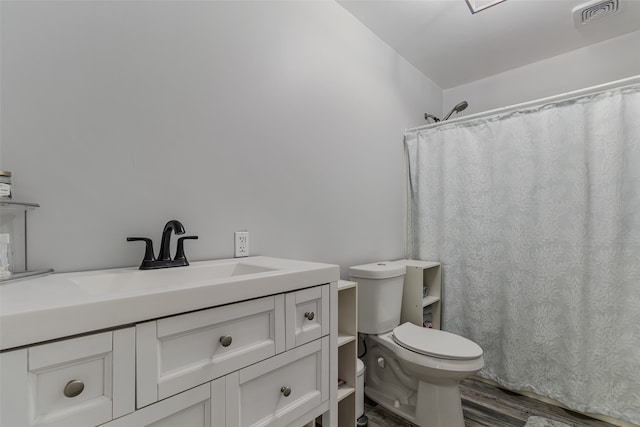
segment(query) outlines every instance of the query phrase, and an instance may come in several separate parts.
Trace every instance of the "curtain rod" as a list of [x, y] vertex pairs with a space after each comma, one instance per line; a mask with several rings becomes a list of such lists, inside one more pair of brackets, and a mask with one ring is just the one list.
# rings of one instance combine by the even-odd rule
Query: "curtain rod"
[[504, 113], [549, 102], [554, 102], [568, 99], [576, 97], [616, 88], [620, 88], [638, 83], [640, 83], [640, 75], [630, 77], [594, 86], [534, 100], [512, 105], [476, 113], [466, 116], [462, 116], [447, 120], [446, 122], [441, 121], [407, 129], [406, 132], [427, 129], [444, 124], [459, 122], [472, 119], [483, 117], [500, 113]]

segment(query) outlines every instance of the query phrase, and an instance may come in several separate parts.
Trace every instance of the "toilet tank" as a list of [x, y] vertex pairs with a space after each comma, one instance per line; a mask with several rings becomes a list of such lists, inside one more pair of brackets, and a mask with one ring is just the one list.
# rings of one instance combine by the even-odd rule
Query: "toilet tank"
[[367, 334], [379, 334], [391, 331], [395, 327], [399, 325], [401, 310], [404, 278], [406, 271], [405, 266], [391, 262], [380, 262], [370, 264], [355, 266], [349, 269], [350, 280], [358, 282], [358, 331]]

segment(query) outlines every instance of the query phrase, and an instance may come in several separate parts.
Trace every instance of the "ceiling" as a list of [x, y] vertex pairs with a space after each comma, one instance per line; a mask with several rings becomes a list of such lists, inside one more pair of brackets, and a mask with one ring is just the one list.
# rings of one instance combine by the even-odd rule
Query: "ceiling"
[[[640, 0], [607, 0], [611, 2], [619, 1], [620, 13], [593, 19], [592, 23], [574, 26], [573, 7], [592, 2], [588, 0], [508, 0], [472, 15], [465, 0], [337, 0], [340, 4], [396, 51], [443, 89], [451, 88], [593, 44], [640, 29]], [[637, 51], [628, 55], [639, 55]]]

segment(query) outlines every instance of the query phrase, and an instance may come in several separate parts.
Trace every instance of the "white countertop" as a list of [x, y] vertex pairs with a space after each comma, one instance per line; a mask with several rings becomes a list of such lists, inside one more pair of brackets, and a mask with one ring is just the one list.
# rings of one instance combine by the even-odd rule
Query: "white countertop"
[[[128, 268], [57, 274], [0, 285], [0, 350], [12, 348], [93, 331], [121, 326], [152, 319], [205, 308], [294, 290], [339, 280], [339, 267], [334, 265], [264, 257], [250, 257], [224, 260], [193, 262], [190, 266], [155, 270], [139, 270], [133, 267]], [[227, 266], [232, 269], [237, 262], [244, 270], [238, 276], [220, 272], [222, 277], [208, 277], [209, 272], [226, 271]]]

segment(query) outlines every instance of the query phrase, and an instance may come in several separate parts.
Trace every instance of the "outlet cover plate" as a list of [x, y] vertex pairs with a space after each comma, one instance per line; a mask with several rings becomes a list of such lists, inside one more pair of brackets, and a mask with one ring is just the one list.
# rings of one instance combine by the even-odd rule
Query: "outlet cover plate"
[[234, 243], [235, 252], [235, 258], [242, 257], [249, 257], [249, 231], [237, 231], [234, 233], [235, 239], [234, 238], [235, 244]]

